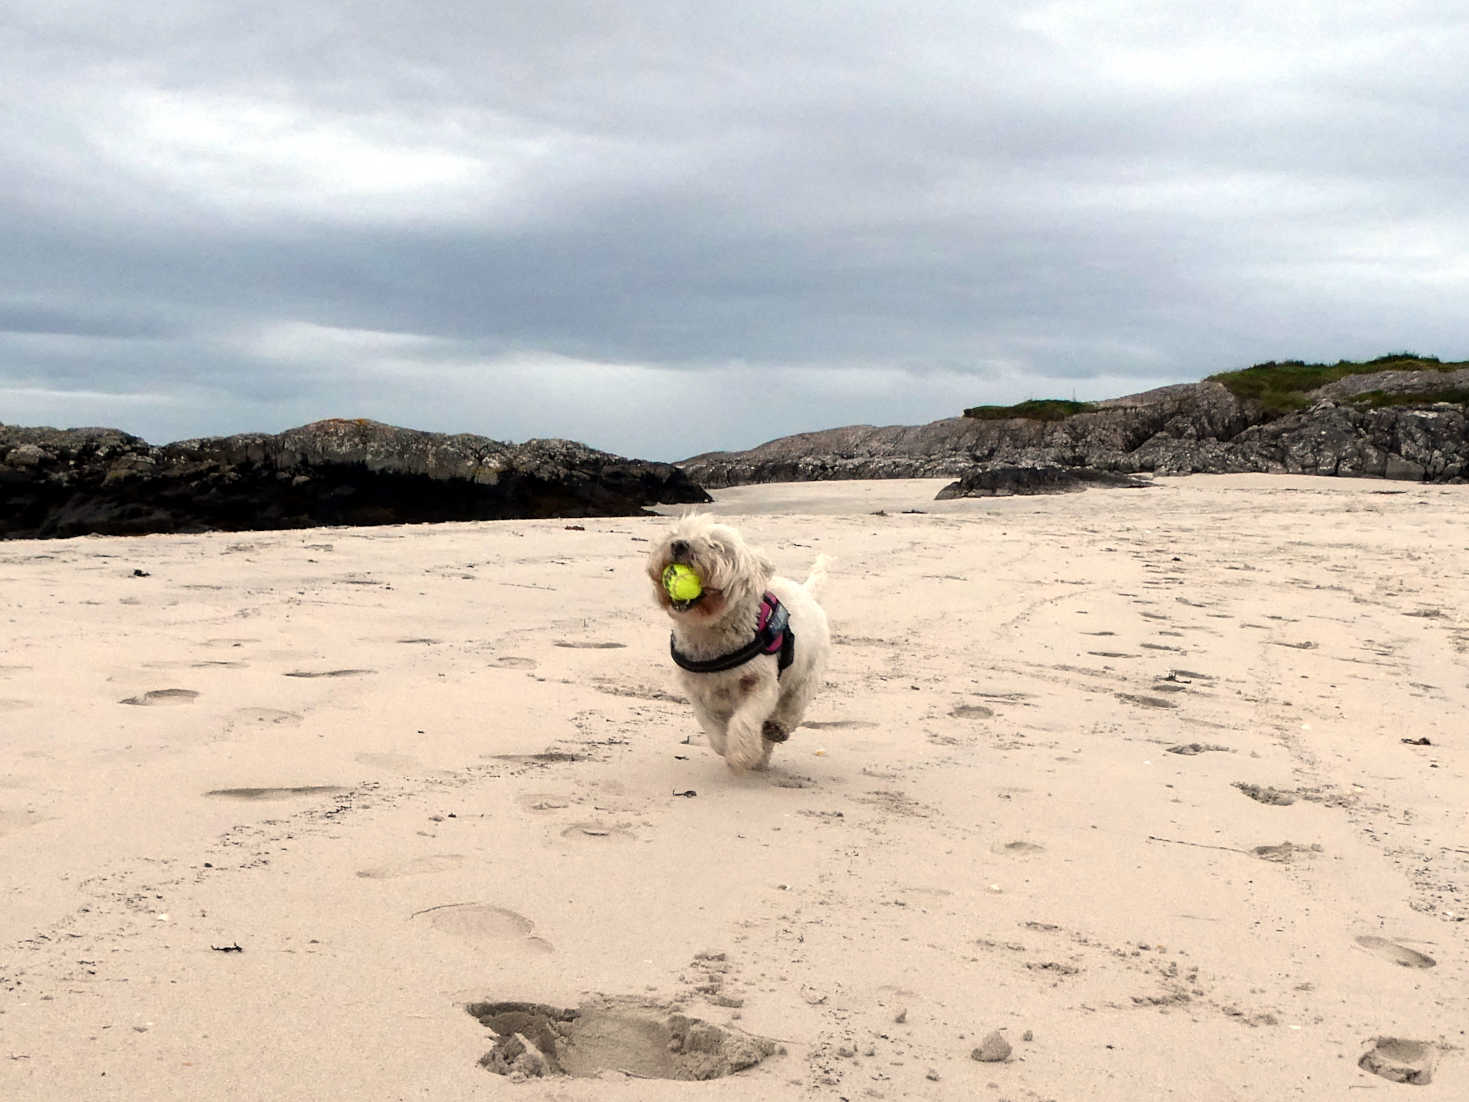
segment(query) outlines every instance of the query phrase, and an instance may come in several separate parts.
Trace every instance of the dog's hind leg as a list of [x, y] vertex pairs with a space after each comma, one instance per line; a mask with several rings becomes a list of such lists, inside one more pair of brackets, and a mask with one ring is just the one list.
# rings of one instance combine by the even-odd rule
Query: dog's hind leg
[[[766, 728], [772, 732], [765, 737], [771, 741], [784, 741], [802, 723], [807, 707], [822, 684], [821, 672], [819, 669], [782, 695], [773, 713], [766, 722]], [[781, 733], [779, 738], [773, 737], [777, 732]]]

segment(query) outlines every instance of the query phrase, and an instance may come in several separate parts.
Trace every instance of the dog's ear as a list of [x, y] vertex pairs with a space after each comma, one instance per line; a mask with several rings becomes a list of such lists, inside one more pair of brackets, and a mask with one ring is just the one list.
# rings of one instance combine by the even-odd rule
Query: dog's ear
[[739, 550], [739, 561], [738, 570], [741, 577], [746, 583], [751, 596], [757, 597], [764, 592], [775, 573], [774, 563], [764, 551], [756, 547], [742, 546]]

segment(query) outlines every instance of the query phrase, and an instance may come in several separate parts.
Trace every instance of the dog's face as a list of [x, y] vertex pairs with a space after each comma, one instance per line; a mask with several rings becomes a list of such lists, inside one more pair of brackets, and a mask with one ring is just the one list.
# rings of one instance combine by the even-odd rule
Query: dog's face
[[[733, 608], [759, 601], [774, 571], [773, 564], [759, 551], [748, 546], [735, 528], [715, 523], [708, 515], [692, 514], [681, 518], [649, 554], [647, 568], [658, 602], [673, 618], [690, 625], [717, 623]], [[675, 601], [667, 593], [662, 580], [665, 569], [674, 562], [689, 566], [701, 579], [703, 590], [700, 596], [690, 601]]]

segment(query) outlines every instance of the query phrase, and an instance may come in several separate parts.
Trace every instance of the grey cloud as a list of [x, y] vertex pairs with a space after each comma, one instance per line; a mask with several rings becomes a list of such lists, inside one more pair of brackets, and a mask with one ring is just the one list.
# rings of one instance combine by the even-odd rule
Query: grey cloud
[[[1119, 3], [987, 6], [964, 3], [707, 6], [375, 3], [238, 5], [179, 0], [120, 15], [113, 5], [16, 4], [0, 23], [0, 61], [20, 91], [0, 129], [7, 262], [0, 278], [0, 392], [23, 415], [36, 378], [90, 393], [152, 395], [130, 411], [183, 434], [263, 427], [256, 419], [377, 409], [428, 428], [486, 409], [503, 424], [452, 428], [625, 440], [661, 455], [751, 444], [782, 429], [948, 415], [969, 404], [1037, 396], [1032, 388], [1145, 387], [1275, 357], [1370, 356], [1398, 347], [1463, 356], [1462, 302], [1469, 292], [1461, 110], [1466, 22], [1436, 6], [1242, 5], [1224, 11]], [[307, 342], [305, 359], [271, 359], [240, 336], [293, 324], [431, 338], [383, 356], [433, 385], [378, 375], [351, 343]], [[582, 360], [585, 386], [543, 395], [530, 375], [499, 383], [503, 363], [534, 355]], [[710, 418], [688, 408], [659, 425], [671, 376], [696, 393], [739, 385]], [[72, 334], [80, 343], [29, 341], [23, 335]]]

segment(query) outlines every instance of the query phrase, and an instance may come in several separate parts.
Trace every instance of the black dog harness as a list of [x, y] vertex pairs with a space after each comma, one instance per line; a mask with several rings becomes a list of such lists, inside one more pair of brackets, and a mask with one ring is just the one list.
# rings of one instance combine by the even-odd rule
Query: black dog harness
[[755, 634], [751, 642], [735, 651], [712, 659], [698, 660], [687, 658], [678, 651], [674, 637], [670, 637], [670, 651], [674, 662], [682, 669], [697, 673], [721, 672], [742, 665], [761, 654], [778, 654], [778, 676], [793, 662], [795, 637], [789, 625], [789, 613], [773, 594], [767, 591], [762, 598], [760, 615]]

